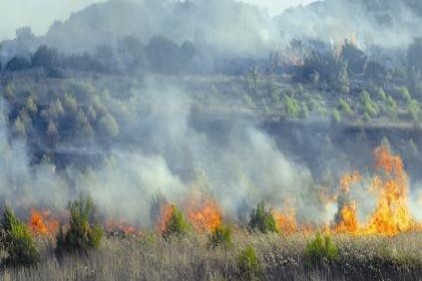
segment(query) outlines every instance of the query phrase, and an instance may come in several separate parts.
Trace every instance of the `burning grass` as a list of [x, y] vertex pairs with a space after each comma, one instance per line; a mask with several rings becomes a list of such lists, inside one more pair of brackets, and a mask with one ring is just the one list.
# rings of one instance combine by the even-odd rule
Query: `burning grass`
[[[182, 210], [170, 203], [162, 203], [156, 225], [156, 231], [140, 230], [123, 220], [107, 220], [102, 227], [109, 235], [98, 250], [84, 256], [70, 254], [61, 258], [59, 264], [53, 254], [54, 239], [40, 239], [44, 237], [55, 237], [60, 220], [47, 211], [32, 210], [28, 220], [28, 228], [32, 234], [45, 244], [39, 246], [43, 254], [41, 263], [38, 267], [22, 271], [5, 270], [4, 280], [68, 280], [66, 276], [74, 276], [76, 280], [164, 280], [170, 276], [176, 280], [241, 280], [243, 275], [238, 265], [239, 257], [247, 249], [254, 249], [254, 258], [261, 266], [259, 276], [266, 280], [392, 280], [419, 280], [422, 273], [422, 234], [420, 226], [411, 213], [408, 203], [408, 179], [400, 157], [392, 154], [386, 147], [379, 147], [374, 152], [374, 174], [372, 178], [365, 178], [358, 172], [344, 175], [339, 182], [338, 193], [330, 196], [330, 200], [320, 200], [326, 204], [338, 203], [338, 212], [331, 225], [309, 225], [298, 223], [293, 199], [289, 204], [285, 202], [282, 211], [266, 207], [262, 201], [252, 212], [247, 227], [223, 228], [223, 213], [217, 202], [209, 196], [193, 196], [184, 202]], [[359, 202], [352, 197], [355, 188], [360, 188], [373, 198], [376, 205], [365, 221], [358, 220]], [[81, 223], [79, 236], [83, 238], [86, 223]], [[324, 236], [313, 237], [322, 231]], [[309, 263], [310, 254], [314, 262]]]

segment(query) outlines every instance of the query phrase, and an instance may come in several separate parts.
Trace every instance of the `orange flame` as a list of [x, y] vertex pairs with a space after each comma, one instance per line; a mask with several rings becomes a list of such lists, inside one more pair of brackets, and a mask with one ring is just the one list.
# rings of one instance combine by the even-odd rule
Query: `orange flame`
[[277, 227], [282, 233], [290, 234], [296, 232], [297, 232], [298, 228], [296, 218], [296, 212], [292, 207], [284, 212], [281, 212], [273, 211], [273, 215], [275, 219]]
[[161, 205], [160, 210], [160, 214], [156, 224], [156, 229], [158, 233], [164, 233], [164, 232], [166, 229], [169, 221], [175, 210], [175, 204], [165, 203]]
[[361, 176], [359, 172], [355, 171], [354, 173], [347, 175], [343, 176], [340, 180], [340, 190], [344, 193], [349, 193], [350, 191], [351, 186], [360, 182], [361, 180]]
[[353, 234], [357, 234], [359, 231], [359, 226], [356, 211], [356, 206], [355, 202], [352, 202], [345, 205], [344, 205], [339, 214], [339, 222], [334, 229], [334, 232], [341, 233]]
[[59, 227], [59, 222], [57, 218], [52, 217], [49, 211], [38, 211], [34, 209], [31, 210], [30, 218], [28, 224], [29, 229], [31, 233], [35, 236], [53, 236], [57, 232]]
[[211, 232], [213, 231], [222, 225], [222, 215], [220, 209], [215, 201], [211, 199], [205, 199], [207, 200], [202, 200], [196, 203], [192, 202], [188, 204], [187, 213], [187, 217], [190, 222], [195, 230], [196, 231], [201, 233], [206, 232]]
[[412, 230], [415, 225], [415, 221], [411, 214], [408, 204], [408, 184], [406, 172], [404, 172], [403, 163], [400, 157], [391, 155], [387, 147], [380, 147], [375, 150], [375, 166], [383, 175], [377, 176], [373, 179], [372, 185], [372, 189], [378, 192], [378, 200], [376, 210], [371, 216], [366, 232], [373, 234], [381, 234], [393, 236], [401, 232], [406, 232]]
[[[407, 176], [404, 170], [402, 159], [398, 156], [392, 155], [387, 147], [383, 146], [376, 149], [374, 153], [375, 159], [375, 166], [379, 173], [372, 180], [371, 190], [378, 194], [376, 209], [371, 215], [367, 224], [363, 227], [359, 226], [356, 213], [356, 203], [346, 204], [340, 212], [340, 219], [334, 230], [340, 232], [356, 234], [376, 234], [392, 236], [415, 229], [416, 223], [411, 214], [408, 204], [408, 185]], [[358, 179], [358, 177], [344, 177], [341, 182], [341, 189], [348, 192], [351, 189], [349, 184], [353, 178]]]
[[118, 233], [126, 235], [137, 236], [141, 234], [141, 232], [135, 227], [131, 225], [127, 222], [123, 220], [121, 221], [120, 221], [111, 220], [106, 222], [105, 227], [105, 231], [108, 233]]

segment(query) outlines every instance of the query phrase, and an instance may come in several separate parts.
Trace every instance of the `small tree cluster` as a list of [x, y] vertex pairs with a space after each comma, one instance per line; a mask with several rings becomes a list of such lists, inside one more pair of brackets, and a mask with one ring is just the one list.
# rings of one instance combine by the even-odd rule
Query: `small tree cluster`
[[35, 242], [28, 228], [25, 223], [24, 223], [16, 217], [10, 208], [6, 207], [1, 222], [1, 228], [3, 232], [4, 236], [3, 241], [5, 248], [7, 252], [7, 257], [3, 261], [4, 265], [9, 266], [23, 266], [28, 267], [36, 265], [39, 261], [40, 257], [35, 245]]
[[261, 262], [258, 257], [255, 250], [252, 246], [248, 246], [243, 250], [241, 252], [237, 258], [237, 264], [239, 277], [243, 280], [262, 280], [263, 271]]
[[338, 247], [334, 244], [329, 236], [323, 237], [319, 232], [314, 239], [308, 243], [305, 250], [305, 257], [309, 265], [321, 265], [325, 262], [333, 262], [337, 260], [339, 256], [339, 251]]
[[168, 221], [162, 234], [163, 238], [168, 239], [173, 236], [181, 237], [187, 234], [189, 227], [189, 226], [182, 212], [178, 210], [174, 205], [170, 207], [172, 208], [171, 212], [171, 215]]
[[81, 196], [76, 200], [70, 203], [68, 208], [70, 212], [70, 225], [66, 232], [62, 227], [61, 227], [57, 235], [57, 242], [56, 253], [60, 256], [65, 252], [69, 253], [88, 254], [89, 251], [93, 249], [97, 249], [103, 236], [103, 232], [99, 225], [96, 222], [96, 212], [94, 203], [90, 197], [85, 198]]
[[278, 233], [278, 229], [277, 228], [275, 219], [270, 210], [266, 210], [264, 202], [261, 202], [257, 204], [257, 208], [252, 210], [250, 217], [249, 226], [249, 227], [252, 231], [256, 231], [257, 230], [263, 233], [268, 233], [272, 232], [274, 233]]
[[208, 244], [211, 249], [213, 249], [219, 246], [223, 246], [224, 248], [228, 248], [232, 246], [233, 245], [232, 238], [232, 228], [228, 227], [221, 226], [217, 228], [210, 234], [209, 239], [209, 244]]

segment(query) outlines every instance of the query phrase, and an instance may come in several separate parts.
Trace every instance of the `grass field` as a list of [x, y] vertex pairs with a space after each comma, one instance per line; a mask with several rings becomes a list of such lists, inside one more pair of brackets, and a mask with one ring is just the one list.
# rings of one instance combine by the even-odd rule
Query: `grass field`
[[237, 258], [242, 249], [250, 245], [255, 249], [262, 266], [263, 275], [257, 279], [268, 280], [422, 280], [422, 234], [418, 233], [401, 235], [391, 238], [375, 236], [355, 237], [338, 235], [333, 237], [334, 242], [340, 249], [339, 259], [333, 263], [324, 263], [319, 266], [310, 266], [305, 259], [304, 252], [306, 245], [314, 236], [298, 234], [287, 236], [271, 234], [267, 235], [253, 235], [240, 231], [233, 235], [233, 247], [226, 249], [222, 247], [211, 249], [207, 247], [208, 239], [207, 235], [190, 235], [184, 238], [177, 238], [167, 241], [154, 234], [145, 234], [142, 238], [128, 237], [109, 237], [103, 240], [100, 249], [85, 257], [77, 256], [68, 256], [59, 262], [55, 257], [53, 241], [38, 241], [42, 259], [38, 267], [30, 269], [7, 269], [2, 273], [1, 280], [88, 280], [245, 280], [238, 273]]

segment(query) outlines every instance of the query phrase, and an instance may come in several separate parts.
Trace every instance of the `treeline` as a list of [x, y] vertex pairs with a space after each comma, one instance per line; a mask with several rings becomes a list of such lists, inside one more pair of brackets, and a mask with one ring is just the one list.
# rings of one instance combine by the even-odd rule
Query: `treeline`
[[281, 60], [278, 53], [272, 54], [270, 58], [270, 64], [275, 71], [279, 73], [286, 72], [290, 73], [295, 81], [301, 83], [311, 83], [344, 93], [350, 93], [353, 80], [358, 80], [364, 83], [380, 86], [385, 86], [386, 83], [395, 84], [402, 82], [409, 88], [412, 94], [418, 95], [422, 89], [422, 38], [415, 38], [414, 42], [407, 48], [396, 50], [384, 49], [380, 47], [373, 46], [364, 51], [354, 42], [346, 39], [343, 44], [338, 46], [318, 40], [310, 40], [306, 41], [298, 40], [292, 40], [287, 52], [291, 58], [287, 60]]
[[193, 62], [197, 52], [195, 46], [189, 41], [185, 41], [180, 45], [162, 36], [154, 36], [147, 45], [143, 45], [137, 38], [128, 36], [118, 42], [116, 46], [101, 45], [97, 47], [96, 51], [92, 53], [75, 54], [69, 55], [62, 53], [55, 49], [42, 44], [35, 52], [26, 56], [14, 56], [5, 63], [3, 71], [18, 71], [42, 68], [47, 72], [48, 76], [56, 78], [64, 78], [65, 74], [63, 70], [69, 70], [84, 71], [98, 73], [115, 73], [138, 72], [143, 71], [164, 74], [177, 74], [188, 73], [192, 71], [194, 67]]

